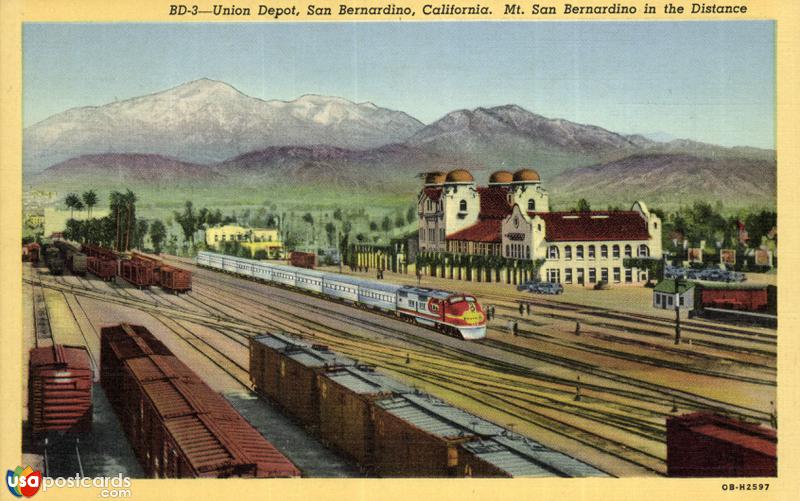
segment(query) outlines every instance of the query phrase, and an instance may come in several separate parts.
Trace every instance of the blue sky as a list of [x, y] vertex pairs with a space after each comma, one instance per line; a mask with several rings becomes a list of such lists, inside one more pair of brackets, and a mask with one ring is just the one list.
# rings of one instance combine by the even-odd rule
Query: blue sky
[[427, 124], [456, 109], [515, 104], [542, 115], [597, 125], [618, 132], [664, 133], [728, 146], [774, 147], [775, 83], [774, 22], [556, 22], [362, 23], [116, 24], [25, 24], [23, 38], [23, 106], [25, 127], [71, 107], [102, 104], [162, 90], [203, 77], [225, 81], [248, 95], [265, 99], [292, 99], [307, 93], [337, 96], [404, 111]]

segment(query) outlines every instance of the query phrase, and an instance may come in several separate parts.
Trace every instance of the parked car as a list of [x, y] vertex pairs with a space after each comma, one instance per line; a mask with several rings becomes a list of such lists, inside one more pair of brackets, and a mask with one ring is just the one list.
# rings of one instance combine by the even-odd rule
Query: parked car
[[538, 282], [530, 287], [530, 292], [542, 294], [549, 294], [554, 295], [563, 293], [563, 287], [560, 283], [544, 282]]
[[534, 286], [540, 282], [537, 280], [529, 280], [518, 285], [517, 288], [518, 291], [530, 291], [532, 286]]

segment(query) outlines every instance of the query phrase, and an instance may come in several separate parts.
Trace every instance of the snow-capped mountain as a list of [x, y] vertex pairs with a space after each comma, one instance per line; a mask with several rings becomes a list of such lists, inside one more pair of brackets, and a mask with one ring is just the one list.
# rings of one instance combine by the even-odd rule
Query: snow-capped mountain
[[25, 152], [24, 163], [27, 171], [36, 172], [58, 162], [80, 155], [110, 153], [148, 153], [172, 156], [189, 162], [212, 163], [251, 151], [273, 146], [324, 144], [341, 148], [365, 149], [405, 140], [424, 126], [421, 122], [404, 113], [379, 107], [371, 103], [355, 103], [336, 97], [306, 95], [292, 101], [264, 100], [247, 96], [226, 83], [202, 78], [162, 92], [95, 107], [84, 107], [67, 110], [26, 128], [24, 132]]

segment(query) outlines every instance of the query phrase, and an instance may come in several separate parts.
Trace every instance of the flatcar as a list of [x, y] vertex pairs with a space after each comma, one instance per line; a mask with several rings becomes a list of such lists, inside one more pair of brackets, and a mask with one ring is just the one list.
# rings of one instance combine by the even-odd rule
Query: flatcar
[[419, 287], [404, 286], [333, 273], [327, 273], [309, 269], [201, 251], [196, 258], [199, 266], [267, 282], [280, 284], [319, 294], [357, 306], [378, 310], [405, 320], [430, 327], [447, 334], [469, 340], [482, 339], [486, 333], [486, 318], [480, 304], [473, 295]]

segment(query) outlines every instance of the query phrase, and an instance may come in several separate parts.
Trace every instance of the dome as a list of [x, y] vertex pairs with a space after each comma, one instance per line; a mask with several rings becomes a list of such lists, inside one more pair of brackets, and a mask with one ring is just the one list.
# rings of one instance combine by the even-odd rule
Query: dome
[[456, 169], [449, 172], [446, 177], [445, 182], [448, 183], [473, 183], [474, 179], [472, 175], [467, 170], [461, 169]]
[[425, 185], [440, 185], [444, 183], [445, 179], [445, 173], [437, 171], [433, 171], [435, 172], [430, 172], [426, 173], [425, 178]]
[[537, 183], [541, 181], [539, 174], [535, 170], [527, 169], [521, 169], [513, 174], [513, 182], [518, 183]]
[[510, 184], [513, 180], [513, 174], [510, 172], [501, 170], [496, 172], [492, 173], [489, 179], [489, 184]]

